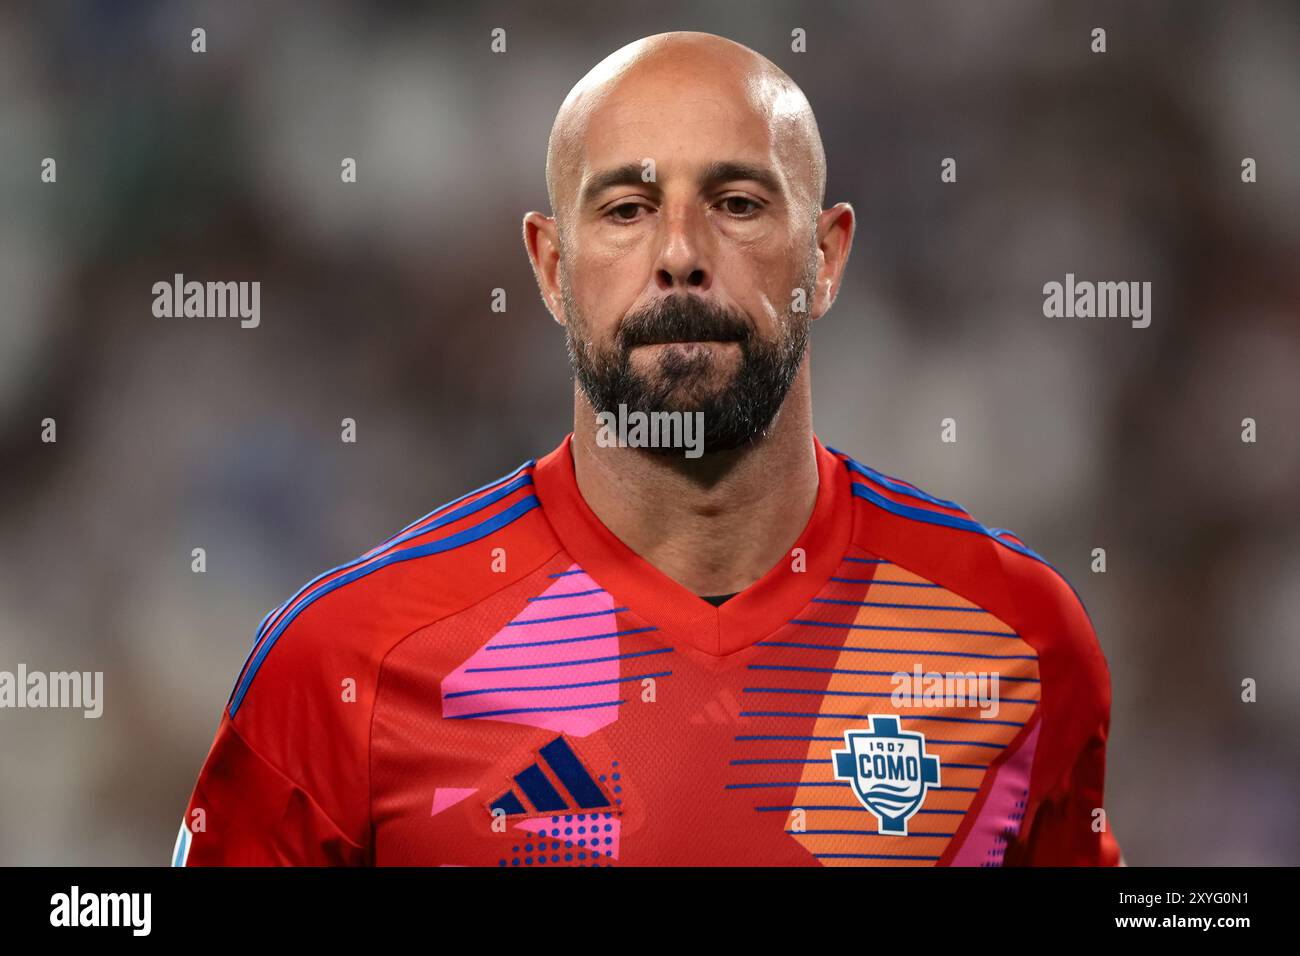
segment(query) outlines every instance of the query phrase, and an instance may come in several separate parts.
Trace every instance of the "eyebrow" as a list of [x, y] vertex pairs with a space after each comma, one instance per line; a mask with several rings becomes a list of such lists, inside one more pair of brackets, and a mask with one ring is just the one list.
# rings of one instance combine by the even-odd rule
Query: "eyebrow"
[[[715, 187], [724, 183], [745, 180], [756, 182], [765, 189], [779, 196], [784, 194], [779, 179], [773, 171], [764, 166], [748, 162], [724, 160], [709, 164], [698, 179], [701, 188]], [[584, 207], [591, 203], [605, 190], [617, 186], [640, 185], [658, 185], [644, 183], [642, 179], [642, 163], [630, 162], [593, 175], [583, 188], [581, 203]]]

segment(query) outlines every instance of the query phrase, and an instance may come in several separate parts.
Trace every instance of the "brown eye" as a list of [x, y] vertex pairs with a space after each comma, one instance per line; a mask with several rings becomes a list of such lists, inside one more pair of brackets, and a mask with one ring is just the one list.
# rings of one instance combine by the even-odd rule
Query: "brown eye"
[[[610, 209], [610, 215], [619, 220], [626, 221], [630, 221], [635, 218], [640, 208], [639, 204], [633, 203], [625, 203]], [[623, 212], [629, 213], [623, 216]]]
[[[748, 215], [758, 208], [758, 203], [746, 197], [740, 196], [732, 196], [723, 200], [724, 207], [727, 212], [733, 215], [740, 216], [744, 216]], [[739, 207], [734, 204], [741, 204]]]

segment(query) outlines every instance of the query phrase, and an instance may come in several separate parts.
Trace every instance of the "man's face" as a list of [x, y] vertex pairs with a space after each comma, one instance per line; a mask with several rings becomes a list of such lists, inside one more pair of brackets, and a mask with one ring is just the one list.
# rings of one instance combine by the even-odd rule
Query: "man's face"
[[[662, 74], [618, 86], [598, 107], [589, 121], [569, 216], [562, 217], [560, 282], [570, 358], [580, 387], [596, 411], [703, 412], [705, 453], [740, 447], [764, 433], [779, 410], [804, 358], [819, 259], [815, 236], [816, 205], [807, 201], [799, 164], [779, 142], [769, 119], [750, 108], [745, 90], [686, 76], [670, 78]], [[654, 181], [644, 182], [645, 159], [654, 160]]]

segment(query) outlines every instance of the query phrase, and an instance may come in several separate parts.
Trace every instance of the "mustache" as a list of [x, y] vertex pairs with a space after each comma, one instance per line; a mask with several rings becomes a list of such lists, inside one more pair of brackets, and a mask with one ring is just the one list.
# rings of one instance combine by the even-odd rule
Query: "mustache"
[[625, 350], [636, 346], [681, 342], [716, 341], [746, 343], [753, 336], [753, 328], [747, 316], [731, 312], [715, 304], [692, 295], [683, 297], [660, 299], [650, 306], [626, 317], [619, 325], [618, 342]]

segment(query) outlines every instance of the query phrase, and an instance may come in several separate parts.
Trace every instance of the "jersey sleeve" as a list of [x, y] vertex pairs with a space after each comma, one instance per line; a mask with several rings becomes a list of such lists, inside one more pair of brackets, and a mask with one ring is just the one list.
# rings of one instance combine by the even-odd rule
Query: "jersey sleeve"
[[1020, 835], [1007, 846], [1006, 865], [1039, 866], [1122, 866], [1121, 851], [1103, 804], [1111, 701], [1110, 673], [1090, 618], [1074, 590], [1053, 570], [1045, 587], [1037, 590], [1037, 624], [1044, 721], [1043, 740], [1032, 776], [1027, 815]]
[[1103, 788], [1105, 773], [1106, 727], [1104, 722], [1099, 733], [1088, 741], [1069, 771], [1058, 785], [1040, 799], [1026, 835], [1007, 848], [1007, 864], [1025, 866], [1122, 866], [1121, 850], [1111, 830], [1109, 816], [1103, 811]]
[[303, 605], [300, 613], [285, 613], [259, 635], [227, 704], [189, 800], [173, 856], [174, 865], [301, 866], [350, 866], [368, 863], [372, 841], [369, 799], [369, 734], [379, 663], [356, 634], [364, 612], [328, 598]]
[[205, 761], [188, 804], [173, 863], [185, 866], [335, 866], [358, 865], [364, 861], [365, 849], [348, 837], [321, 807], [315, 796], [258, 754], [240, 734], [228, 714], [223, 715], [217, 734]]

